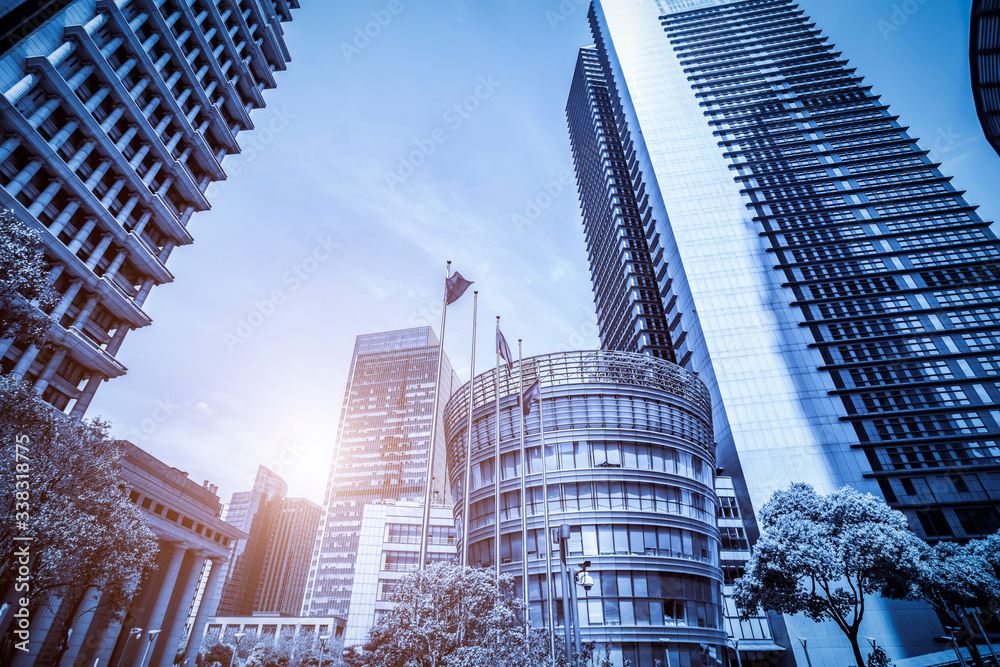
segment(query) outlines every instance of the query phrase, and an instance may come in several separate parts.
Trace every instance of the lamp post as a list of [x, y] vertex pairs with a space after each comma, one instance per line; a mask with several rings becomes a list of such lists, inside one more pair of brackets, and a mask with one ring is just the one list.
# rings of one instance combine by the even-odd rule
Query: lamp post
[[156, 630], [151, 630], [147, 632], [147, 643], [143, 650], [142, 656], [139, 663], [139, 667], [144, 667], [145, 665], [146, 657], [155, 640], [157, 635], [162, 631], [158, 629]]
[[736, 653], [738, 667], [742, 667], [741, 656], [740, 656], [738, 647], [739, 643], [739, 639], [737, 639], [732, 636], [727, 636], [727, 642], [731, 643]]
[[956, 626], [945, 626], [945, 629], [948, 633], [948, 638], [952, 643], [955, 652], [962, 667], [967, 667], [967, 663], [965, 661], [957, 642], [956, 633], [960, 628]]
[[318, 667], [323, 667], [324, 658], [326, 649], [326, 642], [332, 637], [330, 635], [319, 637], [321, 644], [321, 649], [318, 663]]
[[234, 643], [232, 646], [232, 653], [229, 667], [232, 667], [238, 650], [238, 645], [239, 639], [246, 635], [246, 632], [234, 634]]
[[807, 648], [807, 639], [800, 637], [796, 638], [802, 646], [805, 653], [806, 658], [808, 667], [812, 667], [811, 662]]
[[123, 658], [125, 653], [128, 646], [128, 642], [134, 635], [136, 639], [142, 638], [141, 637], [143, 629], [138, 627], [132, 627], [129, 631], [126, 641], [123, 647], [122, 653], [119, 658], [116, 667], [120, 667]]

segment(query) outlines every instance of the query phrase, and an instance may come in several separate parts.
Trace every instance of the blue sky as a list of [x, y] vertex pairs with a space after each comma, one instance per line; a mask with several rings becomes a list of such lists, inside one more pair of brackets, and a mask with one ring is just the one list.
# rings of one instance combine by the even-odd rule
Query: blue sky
[[[497, 314], [516, 354], [516, 338], [524, 338], [524, 356], [597, 346], [596, 324], [575, 187], [567, 186], [572, 169], [564, 108], [578, 47], [590, 44], [585, 4], [577, 0], [493, 3], [368, 0], [345, 3], [306, 0], [285, 28], [293, 61], [265, 97], [268, 107], [252, 114], [257, 129], [239, 135], [243, 153], [223, 162], [230, 178], [208, 190], [213, 210], [196, 215], [189, 224], [196, 243], [174, 251], [168, 264], [176, 282], [153, 290], [146, 307], [155, 324], [130, 335], [119, 354], [130, 373], [101, 387], [88, 415], [112, 420], [115, 435], [132, 440], [169, 464], [217, 484], [224, 501], [249, 485], [258, 464], [270, 465], [289, 482], [291, 494], [322, 501], [354, 337], [362, 333], [440, 323], [441, 283], [447, 259], [480, 289], [478, 370], [493, 365], [492, 324]], [[972, 0], [800, 0], [803, 7], [931, 154], [988, 221], [1000, 213], [996, 184], [1000, 158], [988, 147], [975, 116], [968, 73], [968, 17]], [[446, 351], [463, 379], [469, 376], [472, 292], [449, 310]]]

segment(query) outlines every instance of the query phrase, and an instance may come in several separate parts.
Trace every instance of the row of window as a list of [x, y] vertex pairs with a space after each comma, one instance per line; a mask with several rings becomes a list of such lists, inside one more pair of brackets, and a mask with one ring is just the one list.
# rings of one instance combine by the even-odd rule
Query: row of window
[[[546, 471], [610, 468], [657, 471], [677, 475], [711, 485], [711, 467], [703, 458], [671, 447], [640, 443], [612, 441], [573, 441], [546, 445]], [[495, 483], [492, 457], [471, 466], [471, 487], [473, 491]], [[501, 455], [502, 468], [501, 480], [515, 479], [521, 477], [520, 452], [509, 452]], [[527, 468], [528, 474], [542, 473], [541, 447], [526, 448]]]
[[[715, 523], [715, 506], [705, 494], [667, 485], [629, 482], [588, 482], [553, 484], [548, 485], [548, 512], [555, 513], [610, 510], [615, 511], [622, 510], [652, 512], [677, 516], [686, 516], [708, 523]], [[496, 510], [493, 496], [470, 504], [470, 530], [494, 524]], [[520, 518], [520, 491], [512, 491], [501, 494], [500, 512], [502, 520]], [[545, 512], [542, 486], [533, 486], [526, 489], [528, 516], [539, 516]]]

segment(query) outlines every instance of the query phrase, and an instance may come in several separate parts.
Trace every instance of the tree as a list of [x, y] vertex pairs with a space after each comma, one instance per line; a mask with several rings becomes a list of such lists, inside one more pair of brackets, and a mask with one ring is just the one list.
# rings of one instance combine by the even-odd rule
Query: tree
[[[138, 507], [131, 502], [119, 475], [122, 448], [108, 435], [109, 425], [99, 421], [76, 421], [56, 411], [41, 400], [29, 385], [10, 376], [0, 376], [0, 442], [6, 443], [0, 450], [0, 591], [6, 591], [7, 599], [25, 597], [30, 600], [29, 611], [33, 613], [44, 604], [60, 602], [72, 610], [63, 627], [52, 629], [61, 633], [59, 645], [65, 646], [72, 620], [87, 609], [81, 608], [89, 586], [101, 589], [101, 603], [121, 619], [130, 601], [133, 590], [143, 573], [153, 568], [158, 546]], [[29, 573], [24, 581], [16, 581], [19, 551], [24, 543], [13, 540], [20, 535], [31, 535]], [[0, 651], [10, 650], [11, 633], [5, 633], [9, 640]]]
[[196, 658], [196, 665], [199, 667], [215, 667], [217, 666], [228, 667], [233, 657], [233, 651], [231, 647], [216, 642]]
[[505, 575], [498, 583], [491, 571], [440, 563], [408, 576], [396, 586], [392, 598], [396, 605], [370, 631], [361, 655], [352, 654], [350, 662], [360, 658], [367, 667], [522, 667], [526, 665], [549, 665], [544, 631], [529, 629], [524, 601], [513, 597], [513, 579]]
[[13, 339], [21, 345], [34, 344], [40, 347], [44, 344], [47, 330], [53, 320], [37, 310], [30, 302], [37, 300], [42, 307], [54, 306], [56, 296], [49, 286], [49, 274], [44, 257], [40, 235], [27, 227], [8, 209], [0, 207], [0, 339]]
[[1000, 533], [985, 540], [974, 540], [964, 544], [941, 542], [932, 547], [928, 546], [911, 588], [911, 597], [927, 601], [938, 613], [951, 620], [951, 625], [964, 629], [955, 636], [958, 642], [968, 648], [975, 664], [982, 667], [983, 661], [974, 641], [975, 631], [969, 621], [970, 611], [981, 609], [986, 610], [995, 605], [1000, 588], [996, 567], [990, 555], [1000, 551]]
[[905, 516], [870, 494], [861, 494], [847, 486], [827, 496], [818, 495], [808, 484], [796, 483], [787, 490], [776, 492], [760, 511], [759, 517], [762, 530], [743, 577], [736, 581], [733, 598], [747, 619], [763, 610], [789, 614], [802, 613], [814, 621], [833, 621], [848, 638], [858, 667], [866, 667], [858, 641], [858, 633], [865, 611], [865, 596], [875, 594], [894, 599], [907, 598], [910, 582], [917, 575], [925, 544], [908, 530]]

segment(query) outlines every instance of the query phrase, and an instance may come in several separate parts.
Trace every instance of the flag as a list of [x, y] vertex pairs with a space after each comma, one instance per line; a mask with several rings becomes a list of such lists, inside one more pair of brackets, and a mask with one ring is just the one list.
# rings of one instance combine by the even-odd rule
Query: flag
[[496, 342], [498, 351], [500, 356], [506, 363], [508, 372], [510, 372], [512, 368], [512, 356], [508, 345], [498, 325], [496, 331], [497, 335]]
[[456, 272], [446, 280], [446, 303], [450, 305], [459, 299], [473, 283], [473, 281], [469, 281], [463, 278], [460, 273]]
[[529, 389], [524, 392], [520, 399], [523, 414], [526, 418], [530, 413], [532, 405], [540, 398], [540, 382], [537, 378]]

